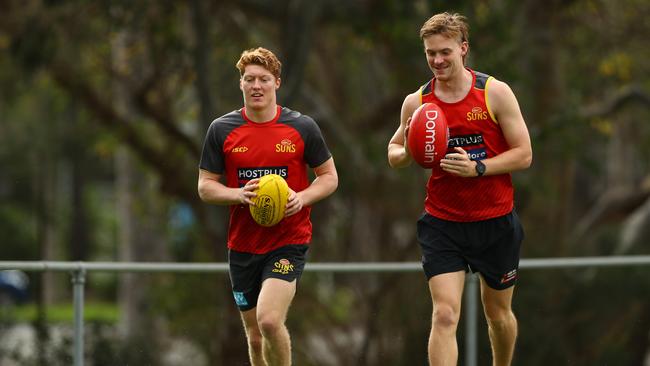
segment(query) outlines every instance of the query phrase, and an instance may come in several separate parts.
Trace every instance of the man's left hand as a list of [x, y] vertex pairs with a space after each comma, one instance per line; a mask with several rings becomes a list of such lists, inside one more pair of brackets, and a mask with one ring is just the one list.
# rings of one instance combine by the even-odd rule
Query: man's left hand
[[473, 177], [478, 176], [475, 167], [476, 163], [469, 158], [469, 156], [465, 150], [459, 147], [453, 149], [457, 152], [447, 154], [444, 158], [440, 160], [440, 167], [446, 172], [456, 176], [465, 177]]

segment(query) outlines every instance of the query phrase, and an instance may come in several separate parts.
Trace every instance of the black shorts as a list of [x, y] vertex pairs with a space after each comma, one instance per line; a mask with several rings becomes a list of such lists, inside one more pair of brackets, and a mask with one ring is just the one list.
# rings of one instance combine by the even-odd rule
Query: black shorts
[[474, 222], [456, 222], [439, 219], [426, 213], [417, 221], [417, 238], [422, 251], [422, 265], [428, 280], [435, 275], [463, 270], [481, 273], [482, 277], [491, 288], [499, 290], [513, 286], [517, 279], [521, 243], [524, 237], [523, 229], [514, 209], [511, 213], [497, 218]]
[[276, 278], [291, 282], [300, 278], [306, 261], [307, 245], [287, 245], [264, 254], [254, 254], [229, 250], [229, 270], [235, 302], [241, 311], [246, 311], [256, 307], [262, 283], [266, 278]]

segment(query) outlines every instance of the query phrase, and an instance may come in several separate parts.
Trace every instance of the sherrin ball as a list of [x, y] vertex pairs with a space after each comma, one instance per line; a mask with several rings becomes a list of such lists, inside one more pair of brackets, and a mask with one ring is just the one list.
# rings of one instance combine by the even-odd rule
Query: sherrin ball
[[440, 160], [445, 156], [447, 151], [449, 138], [449, 131], [446, 118], [441, 108], [436, 103], [424, 103], [413, 112], [407, 137], [408, 150], [415, 161], [421, 166], [425, 168], [431, 168], [438, 164]]
[[256, 191], [257, 196], [252, 199], [255, 205], [250, 205], [250, 212], [255, 222], [262, 226], [269, 227], [276, 225], [284, 218], [286, 205], [288, 200], [289, 188], [284, 178], [276, 174], [269, 174], [263, 176], [260, 180]]

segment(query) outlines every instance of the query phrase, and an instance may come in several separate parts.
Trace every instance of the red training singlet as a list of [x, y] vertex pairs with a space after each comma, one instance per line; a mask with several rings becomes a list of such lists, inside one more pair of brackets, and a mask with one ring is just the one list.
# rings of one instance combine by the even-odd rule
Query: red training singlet
[[[234, 111], [215, 120], [210, 126], [205, 140], [199, 168], [218, 174], [225, 174], [227, 187], [242, 187], [250, 180], [268, 174], [277, 174], [285, 178], [290, 188], [297, 192], [304, 190], [310, 184], [307, 174], [307, 165], [313, 168], [322, 164], [330, 158], [331, 154], [326, 145], [319, 128], [312, 118], [295, 111], [278, 106], [276, 117], [272, 120], [264, 123], [255, 123], [246, 118], [245, 109]], [[228, 247], [236, 251], [263, 254], [285, 245], [294, 244], [307, 244], [311, 241], [312, 229], [310, 218], [311, 207], [305, 207], [296, 214], [285, 218], [276, 225], [271, 227], [259, 226], [252, 218], [248, 205], [239, 204], [230, 206], [230, 218], [228, 236]]]
[[[425, 201], [425, 211], [431, 215], [444, 220], [466, 222], [483, 220], [505, 215], [514, 208], [513, 188], [510, 174], [466, 178], [454, 176], [443, 171], [440, 166], [432, 168], [432, 174], [427, 183], [427, 195]], [[454, 147], [461, 147], [467, 152], [472, 160], [481, 160], [493, 157], [509, 149], [504, 136], [488, 105], [487, 90], [492, 77], [468, 68], [473, 78], [473, 86], [463, 99], [454, 103], [443, 102], [435, 96], [435, 78], [421, 87], [421, 103], [434, 102], [444, 111], [451, 134], [447, 153], [455, 152]]]

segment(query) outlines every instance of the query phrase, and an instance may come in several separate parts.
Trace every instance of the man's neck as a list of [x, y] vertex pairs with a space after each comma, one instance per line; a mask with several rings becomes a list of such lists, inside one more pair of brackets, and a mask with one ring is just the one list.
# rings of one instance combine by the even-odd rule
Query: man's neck
[[277, 104], [273, 104], [273, 105], [267, 108], [261, 109], [263, 110], [258, 110], [246, 107], [246, 117], [251, 121], [257, 123], [261, 123], [268, 122], [272, 120], [276, 117], [277, 111]]
[[471, 87], [473, 77], [470, 71], [464, 68], [458, 74], [446, 81], [436, 80], [435, 89], [436, 95], [440, 99], [446, 102], [453, 102], [458, 101], [465, 97]]

